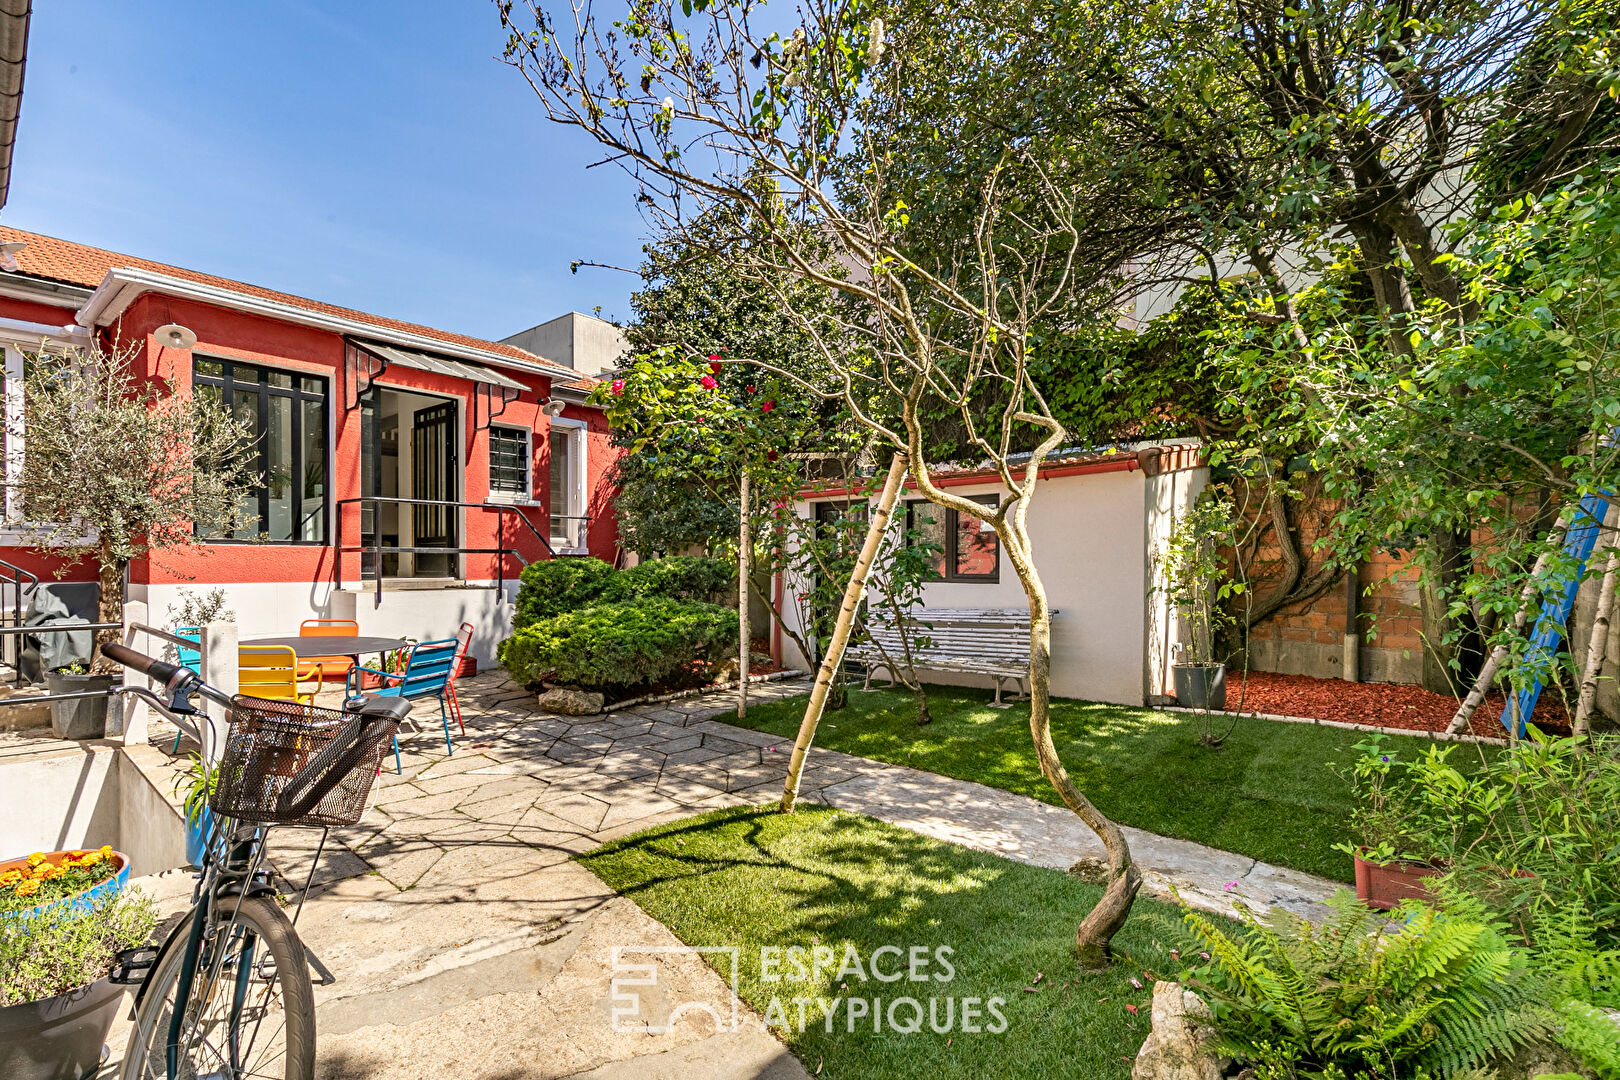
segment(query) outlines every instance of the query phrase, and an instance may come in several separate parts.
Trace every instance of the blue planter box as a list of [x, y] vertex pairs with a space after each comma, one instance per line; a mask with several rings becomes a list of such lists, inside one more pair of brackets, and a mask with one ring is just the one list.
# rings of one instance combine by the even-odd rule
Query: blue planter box
[[[110, 899], [127, 886], [130, 874], [129, 858], [121, 852], [114, 852], [112, 858], [117, 869], [112, 877], [85, 891], [13, 913], [15, 917], [29, 918], [47, 911], [67, 909], [76, 910], [88, 910]], [[0, 871], [28, 864], [25, 858], [0, 863]], [[84, 849], [68, 849], [47, 854], [50, 859]]]

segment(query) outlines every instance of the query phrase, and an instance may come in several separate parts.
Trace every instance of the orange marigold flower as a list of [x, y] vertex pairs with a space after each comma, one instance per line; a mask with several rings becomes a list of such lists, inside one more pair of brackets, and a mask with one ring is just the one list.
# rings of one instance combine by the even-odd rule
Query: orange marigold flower
[[23, 879], [23, 873], [19, 870], [8, 870], [0, 874], [0, 888], [8, 887]]
[[98, 852], [91, 852], [86, 854], [79, 860], [78, 865], [85, 867], [92, 867], [98, 864], [104, 860], [104, 856]]
[[37, 852], [29, 855], [27, 859], [31, 866], [38, 866], [46, 861], [47, 857], [44, 853]]
[[23, 882], [17, 886], [15, 891], [16, 895], [23, 897], [30, 896], [37, 892], [40, 887], [40, 883], [36, 879]]

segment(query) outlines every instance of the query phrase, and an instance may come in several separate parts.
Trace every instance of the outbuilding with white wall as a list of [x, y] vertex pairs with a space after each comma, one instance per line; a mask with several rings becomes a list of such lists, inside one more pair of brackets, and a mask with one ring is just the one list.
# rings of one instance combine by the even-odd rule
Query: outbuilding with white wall
[[[1053, 609], [1051, 687], [1054, 696], [1132, 705], [1160, 702], [1172, 694], [1171, 668], [1183, 631], [1158, 578], [1156, 553], [1167, 539], [1174, 521], [1206, 485], [1208, 473], [1196, 441], [1178, 440], [1161, 443], [1136, 444], [1101, 453], [1073, 453], [1046, 462], [1027, 519], [1037, 565]], [[911, 487], [903, 497], [893, 528], [926, 530], [943, 551], [937, 562], [939, 577], [923, 587], [924, 608], [1028, 609], [1025, 592], [992, 531], [983, 522], [927, 503]], [[935, 482], [959, 495], [992, 503], [1008, 490], [990, 470], [935, 472]], [[820, 520], [858, 507], [866, 497], [840, 488], [805, 492], [794, 508], [800, 518]], [[924, 671], [927, 682], [991, 686], [989, 676]], [[776, 589], [784, 619], [797, 630], [803, 615], [786, 598], [797, 594], [792, 581], [784, 581]], [[778, 635], [776, 649], [786, 665], [808, 667], [789, 635]]]

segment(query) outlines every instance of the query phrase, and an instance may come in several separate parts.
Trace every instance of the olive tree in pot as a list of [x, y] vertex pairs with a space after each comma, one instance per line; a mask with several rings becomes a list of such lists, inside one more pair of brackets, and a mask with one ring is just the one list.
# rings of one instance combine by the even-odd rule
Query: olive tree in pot
[[[193, 394], [167, 379], [136, 370], [134, 359], [147, 354], [139, 349], [110, 352], [94, 347], [28, 356], [22, 415], [7, 425], [8, 443], [25, 448], [20, 469], [9, 484], [31, 543], [62, 557], [61, 575], [88, 558], [96, 565], [100, 589], [97, 622], [120, 623], [128, 565], [154, 549], [193, 545], [209, 537], [237, 535], [248, 518], [247, 507], [259, 484], [250, 429], [212, 398]], [[57, 723], [61, 737], [97, 737], [104, 732], [106, 699], [71, 702]], [[52, 693], [107, 690], [115, 666], [96, 654], [88, 671], [54, 673]], [[97, 647], [115, 639], [117, 630], [98, 631]]]
[[104, 1041], [123, 999], [123, 988], [109, 980], [119, 951], [144, 944], [157, 921], [153, 902], [135, 890], [126, 890], [89, 909], [60, 905], [33, 916], [0, 918], [0, 1075], [9, 1080], [56, 1080], [93, 1074], [100, 1062]]
[[1173, 666], [1176, 699], [1182, 706], [1203, 709], [1224, 709], [1226, 696], [1224, 662], [1215, 659], [1218, 635], [1232, 620], [1225, 601], [1244, 592], [1244, 584], [1228, 575], [1220, 549], [1230, 545], [1235, 508], [1229, 499], [1207, 495], [1198, 499], [1177, 521], [1156, 557], [1159, 581], [1154, 589], [1163, 590], [1180, 616], [1186, 631], [1179, 662]]

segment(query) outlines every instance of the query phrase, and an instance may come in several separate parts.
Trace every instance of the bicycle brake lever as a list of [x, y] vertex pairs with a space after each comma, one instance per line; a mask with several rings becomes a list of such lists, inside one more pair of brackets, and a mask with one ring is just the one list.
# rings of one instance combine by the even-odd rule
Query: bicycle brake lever
[[200, 710], [191, 702], [192, 690], [191, 685], [182, 685], [173, 692], [168, 708], [175, 713], [182, 715], [200, 715]]

